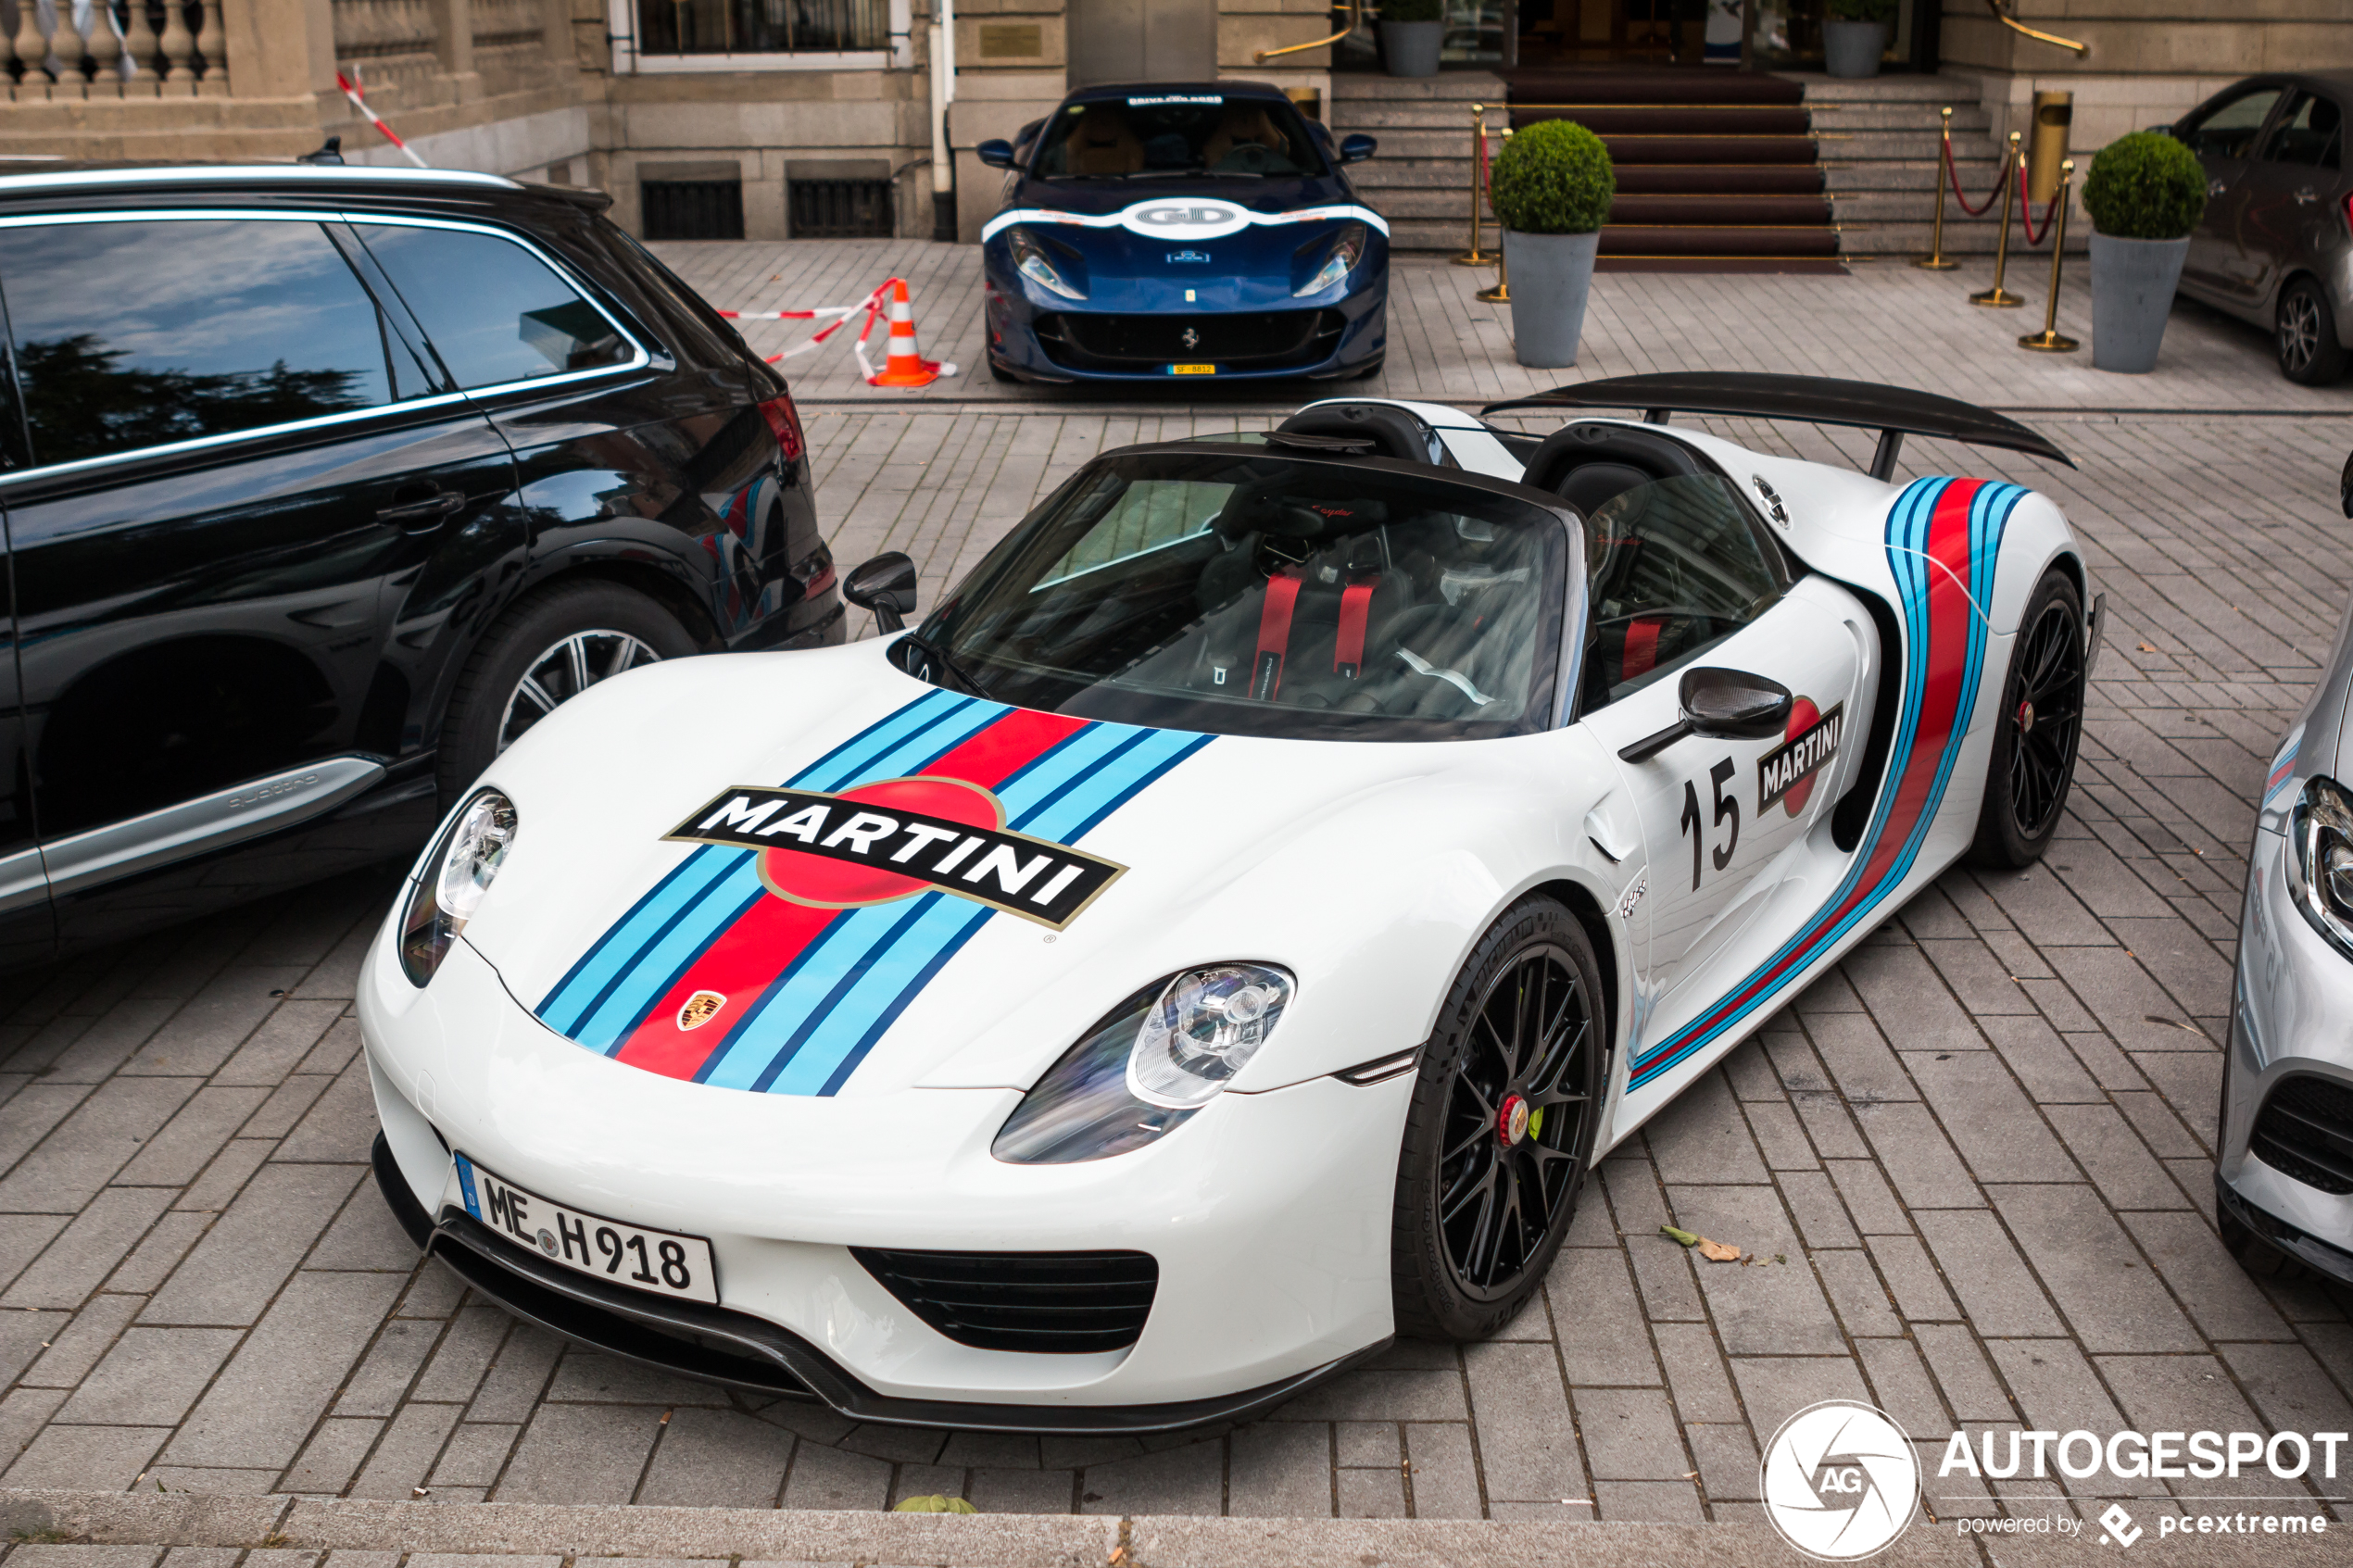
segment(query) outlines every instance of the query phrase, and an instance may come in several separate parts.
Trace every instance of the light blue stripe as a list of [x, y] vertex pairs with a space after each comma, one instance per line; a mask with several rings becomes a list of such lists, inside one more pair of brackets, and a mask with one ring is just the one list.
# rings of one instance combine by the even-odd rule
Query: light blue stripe
[[890, 719], [804, 769], [786, 787], [826, 788], [837, 787], [814, 782], [820, 777], [848, 776], [874, 758], [900, 744], [917, 733], [971, 705], [972, 699], [937, 689], [913, 701]]
[[[877, 1020], [939, 954], [995, 911], [950, 896], [926, 895], [937, 902], [884, 952], [872, 950], [906, 912], [897, 909], [857, 948], [857, 958], [830, 966], [835, 983], [863, 966], [850, 988], [828, 1010], [770, 1086], [771, 1093], [809, 1095], [818, 1092]], [[1199, 737], [1180, 733], [1141, 731], [1128, 725], [1098, 724], [1020, 780], [1004, 797], [1011, 828], [1061, 842], [1099, 809]], [[790, 1028], [763, 1031], [772, 1042], [766, 1053], [757, 1053], [742, 1081], [748, 1086], [790, 1037]], [[808, 1000], [819, 1001], [834, 988], [830, 984]], [[806, 1016], [796, 1011], [790, 1026], [797, 1029]], [[742, 1071], [732, 1055], [726, 1068]], [[715, 1073], [710, 1082], [726, 1081]]]
[[583, 965], [541, 1006], [540, 1016], [551, 1028], [572, 1036], [581, 1022], [579, 1014], [592, 1005], [617, 975], [633, 963], [664, 925], [708, 893], [715, 882], [724, 879], [732, 859], [741, 852], [698, 846], [668, 882], [600, 942], [590, 961]]
[[833, 769], [828, 777], [800, 776], [787, 786], [836, 794], [869, 783], [907, 775], [910, 771], [927, 765], [1012, 710], [991, 703], [970, 700], [957, 709], [934, 715], [933, 722], [899, 739], [896, 744], [849, 765]]
[[659, 996], [658, 990], [732, 922], [737, 910], [761, 888], [754, 851], [707, 847], [703, 851], [722, 859], [728, 868], [670, 931], [635, 954], [622, 981], [567, 1034], [579, 1044], [601, 1052], [609, 1049], [632, 1029], [642, 1013]]

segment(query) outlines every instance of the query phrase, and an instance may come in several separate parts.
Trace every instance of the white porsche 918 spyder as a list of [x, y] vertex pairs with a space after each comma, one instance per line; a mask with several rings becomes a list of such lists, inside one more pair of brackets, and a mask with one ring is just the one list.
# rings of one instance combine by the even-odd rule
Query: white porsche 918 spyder
[[[912, 632], [913, 569], [887, 556], [851, 574], [847, 593], [897, 635], [832, 650], [665, 662], [591, 688], [498, 757], [422, 859], [367, 960], [359, 1011], [382, 1127], [375, 1173], [417, 1242], [517, 1314], [595, 1347], [744, 1388], [816, 1398], [857, 1419], [1039, 1433], [1143, 1432], [1250, 1415], [1405, 1336], [1471, 1340], [1504, 1325], [1543, 1279], [1592, 1165], [1959, 856], [2023, 865], [2050, 841], [2068, 791], [2098, 622], [2080, 548], [2055, 504], [2015, 484], [1954, 477], [1888, 483], [1905, 432], [2066, 458], [2032, 430], [1960, 403], [1898, 389], [1781, 377], [1692, 375], [1586, 383], [1521, 407], [1635, 408], [1646, 420], [1580, 416], [1539, 441], [1436, 405], [1315, 404], [1268, 433], [1110, 451], [1061, 484]], [[1678, 409], [1860, 425], [1883, 431], [1872, 474], [1763, 455], [1668, 424]]]

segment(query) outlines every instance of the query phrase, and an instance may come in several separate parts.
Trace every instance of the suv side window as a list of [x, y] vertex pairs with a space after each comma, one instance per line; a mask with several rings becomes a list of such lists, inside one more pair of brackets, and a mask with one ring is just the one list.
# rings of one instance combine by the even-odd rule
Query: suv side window
[[2300, 90], [2266, 142], [2261, 157], [2265, 162], [2332, 169], [2340, 168], [2342, 112], [2334, 102]]
[[316, 221], [199, 219], [109, 220], [0, 227], [0, 275], [36, 465], [69, 462], [375, 407], [434, 390], [379, 319], [378, 307]]
[[1589, 711], [1638, 691], [1747, 625], [1777, 603], [1787, 585], [1778, 552], [1728, 481], [1715, 474], [1678, 476], [1634, 485], [1597, 507], [1587, 521], [1591, 639], [1581, 707]]
[[420, 323], [459, 386], [470, 390], [624, 364], [636, 351], [607, 317], [522, 245], [490, 233], [444, 227], [356, 223], [366, 245]]
[[2174, 132], [2197, 156], [2240, 159], [2251, 156], [2256, 136], [2285, 89], [2276, 86], [2258, 87], [2221, 103]]

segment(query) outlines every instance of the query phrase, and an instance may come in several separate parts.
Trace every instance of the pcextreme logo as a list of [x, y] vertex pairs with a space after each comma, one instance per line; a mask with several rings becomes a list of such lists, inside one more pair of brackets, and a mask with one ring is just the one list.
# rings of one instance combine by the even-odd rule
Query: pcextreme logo
[[1920, 1492], [1919, 1464], [1908, 1438], [1891, 1418], [1872, 1405], [1845, 1400], [1828, 1400], [1803, 1409], [1784, 1423], [1768, 1445], [1760, 1466], [1761, 1490], [1769, 1521], [1785, 1540], [1805, 1555], [1825, 1562], [1853, 1562], [1874, 1555], [1893, 1544], [1913, 1517]]

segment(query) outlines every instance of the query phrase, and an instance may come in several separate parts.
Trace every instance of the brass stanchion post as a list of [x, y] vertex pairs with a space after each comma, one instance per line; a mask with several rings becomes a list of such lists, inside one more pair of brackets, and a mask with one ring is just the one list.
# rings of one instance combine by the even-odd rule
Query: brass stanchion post
[[2067, 209], [2074, 163], [2068, 158], [2059, 165], [2059, 180], [2055, 198], [2057, 205], [2045, 323], [2042, 332], [2020, 337], [2020, 347], [2039, 352], [2058, 353], [2073, 352], [2081, 346], [2078, 340], [2059, 334], [2055, 329], [2061, 279], [2061, 261], [2066, 233]]
[[[1510, 299], [1507, 282], [1507, 258], [1503, 240], [1499, 238], [1498, 248], [1491, 258], [1498, 271], [1497, 282], [1490, 288], [1478, 291], [1476, 297], [1482, 302], [1509, 304]], [[1507, 126], [1500, 134], [1507, 146], [1513, 133], [1512, 129]]]
[[2010, 293], [2004, 288], [2007, 245], [2019, 164], [2020, 133], [2013, 132], [2008, 134], [2007, 150], [2002, 162], [2003, 199], [1994, 283], [1990, 289], [1969, 295], [1969, 302], [1977, 306], [1994, 307], [2015, 307], [2022, 305], [2023, 297]]
[[1474, 103], [1471, 107], [1474, 138], [1469, 185], [1470, 189], [1470, 248], [1452, 257], [1455, 265], [1486, 266], [1495, 264], [1498, 257], [1481, 251], [1481, 207], [1483, 196], [1480, 169], [1485, 140], [1483, 104]]
[[1942, 234], [1944, 219], [1946, 186], [1950, 178], [1950, 126], [1953, 109], [1948, 105], [1941, 109], [1942, 133], [1938, 164], [1933, 176], [1937, 186], [1931, 254], [1914, 260], [1915, 268], [1932, 270], [1954, 270], [1959, 264], [1942, 255]]

